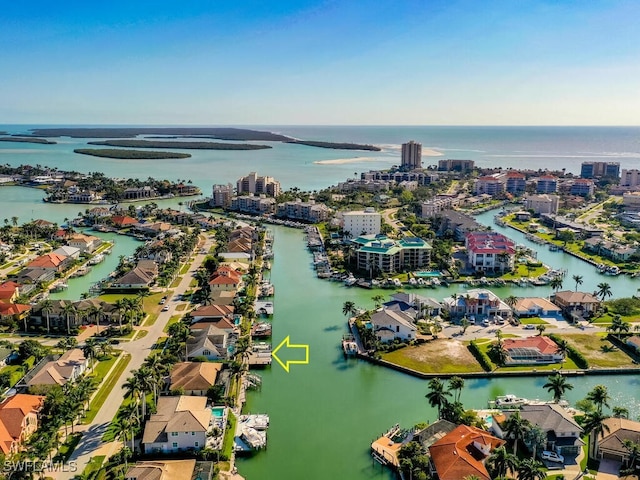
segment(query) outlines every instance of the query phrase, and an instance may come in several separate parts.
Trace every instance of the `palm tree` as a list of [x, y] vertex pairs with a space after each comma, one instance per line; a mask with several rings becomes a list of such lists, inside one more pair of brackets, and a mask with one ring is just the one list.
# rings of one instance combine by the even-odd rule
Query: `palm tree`
[[526, 458], [521, 461], [519, 466], [517, 470], [518, 472], [518, 480], [543, 480], [547, 477], [546, 470], [543, 464], [537, 460], [531, 459]]
[[458, 376], [454, 376], [449, 379], [449, 390], [452, 390], [456, 392], [454, 396], [454, 402], [459, 402], [462, 390], [465, 386], [465, 382], [463, 378]]
[[535, 459], [537, 454], [538, 449], [545, 449], [547, 441], [547, 436], [544, 430], [540, 426], [533, 424], [529, 429], [525, 435], [525, 439], [526, 443], [532, 450], [532, 454], [531, 459]]
[[135, 377], [135, 370], [134, 372], [134, 376], [128, 378], [122, 386], [125, 391], [125, 395], [131, 397], [137, 411], [138, 406], [140, 402], [140, 397], [142, 392], [139, 377]]
[[551, 279], [551, 280], [549, 284], [551, 287], [556, 293], [562, 288], [563, 284], [563, 278], [560, 276], [556, 276]]
[[348, 316], [355, 316], [357, 313], [357, 309], [355, 303], [352, 301], [345, 301], [343, 305], [342, 310], [343, 315]]
[[601, 301], [604, 301], [606, 297], [610, 297], [612, 296], [612, 292], [611, 287], [608, 283], [604, 282], [597, 284], [598, 291], [597, 289], [597, 295], [601, 297]]
[[597, 409], [597, 411], [600, 415], [602, 412], [603, 406], [609, 407], [609, 403], [608, 403], [611, 398], [608, 393], [607, 387], [603, 385], [596, 385], [586, 396], [587, 399], [593, 402]]
[[620, 339], [620, 334], [629, 332], [630, 328], [630, 324], [622, 319], [620, 315], [616, 314], [612, 319], [612, 323], [607, 327], [607, 331], [608, 331], [614, 334], [618, 333], [618, 339]]
[[609, 427], [606, 425], [605, 421], [608, 417], [598, 410], [585, 414], [583, 426], [585, 433], [589, 435], [589, 457], [595, 459], [597, 458], [598, 436], [609, 431]]
[[627, 408], [618, 406], [614, 406], [612, 409], [612, 416], [615, 418], [623, 418], [628, 419], [629, 417], [629, 411]]
[[449, 391], [445, 390], [443, 382], [438, 378], [434, 378], [429, 381], [428, 385], [429, 391], [425, 396], [428, 400], [431, 407], [437, 407], [437, 411], [438, 419], [440, 419], [441, 408], [447, 401], [446, 397], [451, 395]]
[[559, 403], [563, 396], [566, 391], [573, 389], [573, 385], [567, 382], [566, 377], [559, 374], [547, 377], [548, 382], [542, 386], [549, 392], [552, 393], [553, 397], [555, 403]]
[[573, 275], [572, 277], [575, 283], [575, 291], [577, 291], [578, 286], [582, 284], [583, 284], [583, 277], [580, 275]]
[[71, 315], [75, 315], [76, 311], [77, 311], [75, 306], [70, 303], [68, 303], [63, 306], [62, 311], [66, 318], [67, 334], [70, 335], [70, 319]]
[[546, 329], [546, 325], [542, 324], [538, 324], [537, 326], [536, 324], [536, 329], [539, 333], [539, 336], [542, 336], [543, 333]]
[[518, 297], [513, 295], [511, 295], [505, 298], [505, 303], [510, 307], [513, 309], [517, 303], [518, 301]]
[[53, 302], [49, 299], [45, 299], [41, 304], [41, 313], [44, 313], [46, 318], [47, 328], [47, 334], [51, 333], [50, 332], [50, 314], [53, 310]]
[[629, 439], [624, 439], [623, 444], [624, 448], [629, 452], [629, 456], [627, 464], [628, 470], [631, 472], [635, 472], [636, 467], [636, 463], [640, 460], [640, 442], [637, 441], [635, 442]]
[[378, 309], [380, 308], [384, 299], [384, 296], [379, 294], [374, 296], [373, 295], [372, 299], [374, 302], [375, 308]]
[[519, 465], [519, 460], [514, 454], [508, 453], [504, 445], [496, 448], [488, 458], [487, 461], [487, 465], [492, 474], [491, 478], [501, 478], [506, 477], [509, 471], [516, 471]]
[[499, 366], [503, 366], [506, 362], [508, 358], [508, 354], [504, 347], [503, 342], [499, 338], [498, 341], [492, 344], [489, 348], [489, 352], [493, 358]]
[[559, 339], [557, 342], [556, 352], [561, 355], [562, 355], [562, 362], [563, 364], [569, 351], [569, 345], [567, 341], [563, 339]]
[[98, 334], [99, 336], [100, 330], [100, 320], [101, 318], [104, 314], [104, 308], [102, 305], [96, 306], [97, 305], [92, 305], [88, 310], [87, 314], [91, 317], [93, 317], [96, 323], [96, 334]]
[[84, 345], [82, 349], [84, 356], [89, 359], [90, 365], [92, 364], [96, 356], [98, 349], [97, 344], [97, 340], [92, 337], [86, 340]]
[[120, 299], [118, 299], [114, 304], [115, 309], [118, 313], [118, 317], [119, 329], [121, 336], [122, 334], [122, 319], [123, 315], [127, 312], [128, 308], [128, 305], [124, 298]]
[[523, 439], [530, 427], [530, 423], [528, 420], [521, 418], [519, 411], [516, 411], [508, 417], [504, 424], [504, 431], [507, 437], [513, 438], [513, 454], [517, 456], [517, 449], [519, 440]]

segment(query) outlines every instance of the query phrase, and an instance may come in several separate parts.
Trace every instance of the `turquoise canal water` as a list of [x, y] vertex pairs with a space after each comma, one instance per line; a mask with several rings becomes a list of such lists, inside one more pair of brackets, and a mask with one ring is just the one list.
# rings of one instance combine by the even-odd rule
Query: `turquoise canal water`
[[[341, 309], [344, 302], [350, 299], [360, 306], [373, 307], [372, 298], [378, 291], [344, 287], [339, 283], [320, 280], [315, 277], [302, 232], [275, 227], [275, 254], [271, 278], [276, 288], [273, 340], [275, 345], [288, 335], [292, 344], [309, 344], [309, 365], [291, 365], [289, 374], [277, 365], [261, 372], [264, 381], [260, 392], [249, 392], [246, 410], [254, 413], [267, 412], [271, 418], [268, 434], [268, 449], [238, 463], [239, 472], [248, 479], [276, 480], [347, 478], [353, 480], [391, 478], [390, 474], [372, 462], [368, 452], [370, 442], [396, 422], [407, 427], [420, 422], [435, 420], [435, 411], [426, 403], [427, 381], [354, 359], [345, 359], [340, 348], [340, 340], [346, 329]], [[461, 398], [467, 408], [486, 408], [488, 400], [498, 395], [510, 393], [525, 397], [547, 399], [550, 395], [542, 388], [546, 377], [468, 380]], [[623, 405], [630, 409], [634, 418], [640, 414], [640, 378], [636, 375], [571, 378], [574, 389], [566, 396], [571, 403], [583, 398], [592, 387], [601, 383], [607, 385], [613, 399], [611, 405]], [[456, 287], [415, 291], [441, 299], [453, 292]], [[541, 288], [513, 288], [513, 294], [544, 294]], [[299, 353], [291, 351], [291, 359], [299, 359]], [[557, 258], [558, 267], [562, 266], [562, 255]], [[587, 276], [584, 263], [580, 262], [581, 270]], [[511, 292], [505, 288], [499, 292], [507, 295]]]

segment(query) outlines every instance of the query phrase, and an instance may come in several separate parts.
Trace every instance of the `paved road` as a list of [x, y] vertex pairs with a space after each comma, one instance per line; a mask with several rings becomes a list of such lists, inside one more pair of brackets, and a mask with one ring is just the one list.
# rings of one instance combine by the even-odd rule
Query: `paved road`
[[[187, 291], [192, 278], [192, 274], [202, 263], [207, 254], [198, 253], [179, 285], [168, 299], [169, 311], [160, 313], [155, 323], [151, 326], [141, 328], [148, 331], [146, 336], [138, 340], [121, 343], [121, 349], [131, 355], [131, 359], [127, 367], [110, 393], [93, 421], [90, 425], [82, 426], [77, 426], [75, 430], [84, 432], [83, 437], [69, 460], [77, 463], [77, 472], [58, 472], [55, 478], [59, 480], [71, 480], [74, 476], [82, 472], [93, 456], [111, 454], [117, 449], [118, 444], [104, 445], [101, 438], [107, 429], [122, 402], [124, 394], [122, 386], [131, 375], [131, 371], [137, 370], [141, 366], [159, 337], [163, 336], [163, 330], [172, 315], [181, 314], [185, 312], [176, 312], [177, 301], [174, 301]], [[207, 253], [213, 242], [208, 236], [203, 246], [196, 247], [199, 252], [202, 247]]]

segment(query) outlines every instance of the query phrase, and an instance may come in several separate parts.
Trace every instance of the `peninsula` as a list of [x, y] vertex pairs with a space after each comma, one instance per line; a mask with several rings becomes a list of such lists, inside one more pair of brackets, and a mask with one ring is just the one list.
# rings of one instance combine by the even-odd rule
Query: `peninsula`
[[133, 150], [117, 149], [75, 149], [74, 153], [99, 157], [119, 159], [180, 159], [192, 157], [190, 156], [192, 155], [183, 153]]
[[314, 147], [334, 149], [351, 150], [381, 151], [381, 148], [373, 145], [360, 144], [348, 143], [339, 143], [318, 141], [300, 140], [291, 140], [284, 142], [287, 143], [305, 145]]
[[153, 141], [145, 140], [130, 139], [126, 140], [108, 140], [104, 141], [88, 142], [89, 145], [101, 145], [121, 147], [146, 148], [166, 148], [189, 149], [212, 150], [256, 150], [273, 148], [271, 146], [250, 144], [235, 144], [211, 142], [188, 142], [166, 141], [155, 140]]
[[293, 140], [289, 137], [269, 132], [235, 128], [220, 128], [198, 127], [188, 128], [154, 127], [111, 128], [103, 127], [96, 128], [47, 128], [31, 130], [33, 136], [85, 138], [112, 138], [116, 137], [127, 138], [133, 138], [139, 135], [162, 135], [185, 136], [199, 136], [204, 138], [208, 137], [213, 139], [239, 141], [285, 141]]
[[0, 141], [5, 142], [29, 143], [46, 144], [55, 144], [58, 142], [48, 140], [43, 138], [29, 137], [15, 137], [4, 137], [0, 138]]

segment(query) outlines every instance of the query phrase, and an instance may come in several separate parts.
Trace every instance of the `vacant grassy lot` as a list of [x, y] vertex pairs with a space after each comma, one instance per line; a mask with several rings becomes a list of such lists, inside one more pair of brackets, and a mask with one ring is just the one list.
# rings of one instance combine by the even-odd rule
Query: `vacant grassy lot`
[[541, 324], [548, 325], [548, 322], [547, 322], [539, 317], [532, 317], [530, 318], [519, 318], [520, 323], [523, 325], [531, 324], [536, 325]]
[[459, 341], [447, 339], [437, 339], [418, 346], [403, 348], [383, 355], [382, 359], [386, 361], [424, 373], [453, 373], [482, 372], [483, 370], [468, 349], [466, 345]]
[[594, 333], [590, 334], [566, 334], [562, 336], [573, 346], [584, 355], [592, 368], [610, 368], [617, 367], [632, 368], [637, 366], [632, 363], [632, 359], [606, 339], [606, 333]]

